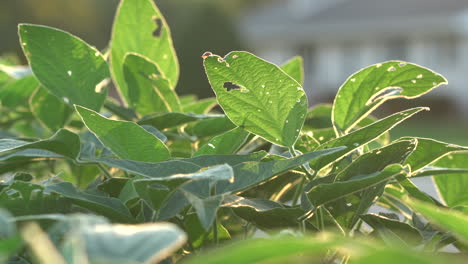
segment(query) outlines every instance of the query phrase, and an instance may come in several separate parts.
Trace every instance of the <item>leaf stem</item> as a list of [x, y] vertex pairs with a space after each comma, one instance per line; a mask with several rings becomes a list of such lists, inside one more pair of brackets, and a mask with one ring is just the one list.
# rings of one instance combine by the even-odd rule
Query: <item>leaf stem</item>
[[[310, 173], [310, 172], [306, 167], [305, 165], [301, 165], [301, 167], [304, 171], [309, 181], [312, 181], [315, 177], [315, 173], [314, 175]], [[298, 157], [294, 148], [294, 146], [292, 146], [288, 148], [290, 153], [293, 157]]]
[[101, 163], [97, 163], [97, 165], [99, 168], [104, 174], [107, 179], [113, 178], [112, 176], [107, 170]]
[[296, 206], [298, 202], [301, 193], [302, 193], [306, 178], [304, 177], [303, 176], [295, 191], [292, 202], [292, 206]]

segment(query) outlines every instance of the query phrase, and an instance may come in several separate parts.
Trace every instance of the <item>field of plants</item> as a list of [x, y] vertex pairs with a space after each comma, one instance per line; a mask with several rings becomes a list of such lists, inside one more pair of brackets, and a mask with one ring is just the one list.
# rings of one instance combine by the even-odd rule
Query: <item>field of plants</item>
[[[194, 95], [179, 96], [175, 89], [179, 76], [179, 62], [173, 46], [169, 26], [152, 0], [121, 0], [115, 18], [108, 48], [100, 51], [72, 34], [47, 26], [24, 24], [18, 26], [19, 42], [29, 63], [28, 67], [18, 66], [13, 58], [0, 58], [0, 263], [105, 264], [180, 263], [184, 264], [313, 263], [400, 263], [423, 264], [467, 263], [468, 257], [468, 147], [442, 142], [428, 138], [404, 137], [392, 140], [391, 130], [403, 122], [411, 122], [411, 117], [429, 109], [425, 107], [411, 108], [378, 120], [370, 114], [387, 100], [417, 98], [448, 82], [443, 76], [422, 66], [402, 61], [381, 62], [360, 70], [343, 82], [332, 104], [310, 105], [303, 88], [304, 73], [302, 59], [296, 56], [279, 67], [246, 51], [233, 51], [223, 57], [206, 51], [199, 59], [216, 97], [200, 100]], [[417, 187], [411, 179], [420, 177], [432, 178], [440, 197], [433, 197]], [[107, 94], [112, 86], [118, 90], [117, 97]]]

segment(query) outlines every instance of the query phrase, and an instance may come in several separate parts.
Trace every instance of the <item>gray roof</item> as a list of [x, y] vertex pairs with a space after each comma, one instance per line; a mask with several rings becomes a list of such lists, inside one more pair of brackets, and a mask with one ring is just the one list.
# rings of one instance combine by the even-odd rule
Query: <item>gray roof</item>
[[280, 1], [271, 5], [266, 5], [248, 13], [241, 19], [241, 31], [252, 41], [263, 39], [273, 40], [278, 37], [299, 39], [315, 37], [326, 38], [341, 38], [362, 37], [362, 35], [377, 34], [384, 36], [397, 35], [442, 33], [446, 34], [455, 33], [468, 33], [468, 0], [341, 0], [336, 3], [315, 12], [299, 16], [295, 16], [285, 5], [288, 1]]

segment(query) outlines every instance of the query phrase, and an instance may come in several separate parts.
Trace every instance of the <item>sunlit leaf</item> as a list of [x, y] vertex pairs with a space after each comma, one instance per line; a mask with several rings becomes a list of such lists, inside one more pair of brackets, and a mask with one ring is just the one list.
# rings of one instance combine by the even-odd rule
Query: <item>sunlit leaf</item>
[[231, 52], [223, 58], [215, 55], [205, 56], [204, 65], [208, 78], [220, 105], [233, 123], [244, 128], [248, 131], [262, 137], [275, 144], [290, 147], [294, 144], [303, 125], [307, 108], [307, 98], [300, 84], [286, 74], [277, 66], [261, 59], [247, 52]]

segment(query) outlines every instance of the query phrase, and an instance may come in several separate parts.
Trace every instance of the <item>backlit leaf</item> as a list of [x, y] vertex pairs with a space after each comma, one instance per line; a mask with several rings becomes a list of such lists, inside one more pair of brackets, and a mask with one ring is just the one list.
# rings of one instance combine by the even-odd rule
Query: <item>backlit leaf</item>
[[348, 78], [340, 88], [335, 98], [333, 106], [333, 125], [338, 133], [347, 133], [362, 119], [372, 112], [376, 108], [387, 100], [395, 98], [405, 98], [409, 99], [418, 97], [443, 84], [447, 84], [447, 80], [441, 75], [421, 66], [410, 63], [398, 61], [390, 61], [370, 66], [359, 71]]
[[300, 84], [284, 72], [277, 66], [261, 59], [247, 52], [231, 52], [223, 58], [215, 55], [205, 57], [204, 64], [208, 78], [217, 98], [218, 102], [233, 123], [244, 128], [248, 131], [262, 137], [275, 144], [290, 147], [295, 143], [303, 124], [307, 110], [307, 98]]
[[132, 122], [126, 121], [119, 121], [108, 119], [93, 111], [80, 106], [76, 106], [76, 109], [88, 129], [96, 135], [102, 143], [118, 156], [123, 159], [150, 162], [154, 162], [166, 160], [170, 157], [170, 153], [162, 141], [150, 133], [140, 126]]
[[106, 96], [106, 91], [100, 91], [100, 85], [105, 79], [109, 77], [109, 71], [108, 66], [101, 53], [80, 39], [66, 32], [48, 27], [28, 24], [21, 24], [19, 27], [19, 33], [24, 53], [30, 64], [33, 72], [35, 76], [42, 85], [53, 94], [59, 98], [63, 99], [65, 103], [76, 104], [84, 106], [97, 111], [100, 109]]

